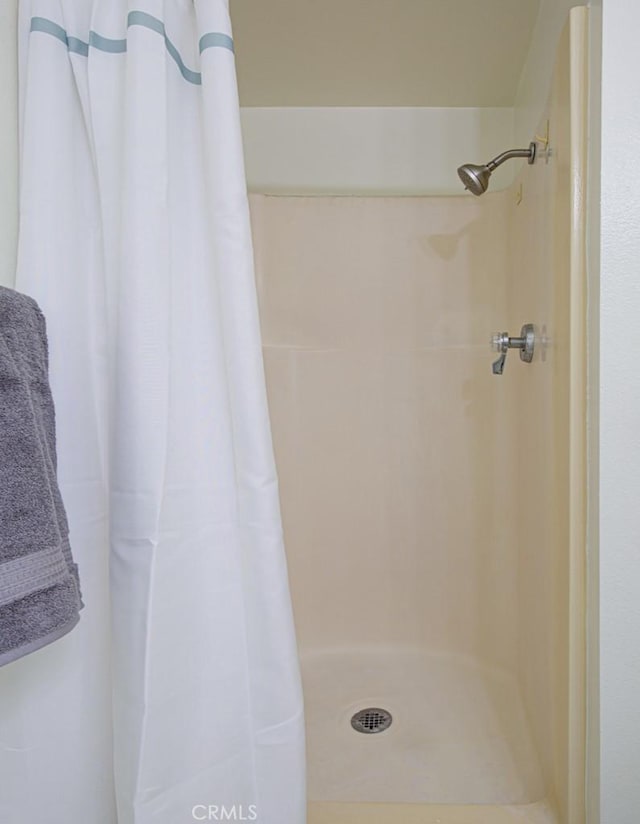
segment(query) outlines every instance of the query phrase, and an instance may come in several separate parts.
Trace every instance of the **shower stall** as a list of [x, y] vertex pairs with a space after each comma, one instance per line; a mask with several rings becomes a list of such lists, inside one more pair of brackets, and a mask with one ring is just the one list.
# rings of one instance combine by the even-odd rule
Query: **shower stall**
[[[521, 822], [577, 824], [584, 823], [584, 694], [585, 388], [584, 195], [587, 11], [575, 8], [561, 39], [547, 108], [534, 139], [536, 163], [524, 163], [512, 186], [483, 195], [402, 197], [252, 196], [251, 206], [266, 373], [294, 610], [303, 675], [307, 729], [309, 824], [434, 822], [465, 824]], [[524, 324], [531, 324], [531, 362], [509, 353], [499, 374], [488, 342], [494, 334], [517, 337]]]

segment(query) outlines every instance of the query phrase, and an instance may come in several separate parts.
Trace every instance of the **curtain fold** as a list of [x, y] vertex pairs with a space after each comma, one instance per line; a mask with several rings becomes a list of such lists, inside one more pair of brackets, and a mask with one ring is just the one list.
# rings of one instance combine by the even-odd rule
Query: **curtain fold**
[[203, 808], [221, 807], [265, 824], [301, 824], [305, 819], [303, 712], [264, 382], [230, 22], [225, 0], [21, 0], [21, 220], [17, 288], [36, 297], [49, 321], [52, 384], [58, 415], [59, 475], [86, 604], [80, 625], [69, 637], [0, 673], [0, 820], [9, 824], [40, 819], [44, 802], [50, 824], [180, 824], [202, 819]]

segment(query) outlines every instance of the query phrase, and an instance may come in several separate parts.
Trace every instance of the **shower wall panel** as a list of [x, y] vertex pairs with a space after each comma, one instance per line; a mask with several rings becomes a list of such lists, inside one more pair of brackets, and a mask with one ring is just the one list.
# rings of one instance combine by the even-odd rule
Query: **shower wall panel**
[[488, 663], [516, 671], [517, 557], [513, 550], [515, 536], [511, 398], [507, 383], [492, 376], [488, 333], [502, 329], [506, 313], [506, 194], [496, 192], [479, 201], [466, 197], [385, 198], [252, 196], [251, 203], [268, 388], [295, 615], [301, 652], [378, 644], [419, 646], [430, 650], [473, 655]]
[[584, 824], [584, 791], [585, 667], [585, 558], [586, 432], [585, 357], [586, 287], [585, 246], [586, 73], [587, 11], [576, 7], [561, 37], [547, 109], [537, 131], [542, 135], [549, 131], [551, 153], [547, 159], [542, 154], [535, 165], [524, 169], [512, 189], [509, 216], [509, 251], [508, 326], [516, 330], [524, 321], [537, 324], [539, 343], [532, 367], [514, 369], [509, 381], [519, 413], [516, 419], [518, 573], [519, 679], [549, 793], [558, 807], [562, 824]]

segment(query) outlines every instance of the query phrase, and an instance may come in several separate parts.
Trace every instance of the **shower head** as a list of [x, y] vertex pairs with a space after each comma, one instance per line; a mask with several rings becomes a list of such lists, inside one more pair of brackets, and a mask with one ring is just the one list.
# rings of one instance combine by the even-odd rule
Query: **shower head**
[[491, 171], [487, 165], [465, 164], [458, 168], [458, 174], [466, 190], [477, 196], [481, 195], [487, 190], [491, 174]]
[[529, 164], [533, 164], [536, 156], [536, 142], [531, 142], [528, 149], [514, 149], [506, 151], [489, 161], [486, 165], [464, 164], [458, 168], [458, 174], [466, 190], [477, 196], [481, 195], [488, 190], [491, 175], [494, 170], [508, 159], [519, 157], [526, 157]]

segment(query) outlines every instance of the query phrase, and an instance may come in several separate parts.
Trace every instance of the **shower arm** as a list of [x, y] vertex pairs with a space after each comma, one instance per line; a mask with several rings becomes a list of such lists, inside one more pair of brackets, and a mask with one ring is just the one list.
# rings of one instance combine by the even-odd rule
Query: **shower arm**
[[492, 172], [506, 161], [513, 158], [528, 158], [528, 162], [530, 165], [534, 163], [536, 154], [536, 142], [531, 142], [528, 149], [513, 149], [503, 152], [487, 163], [487, 168]]

